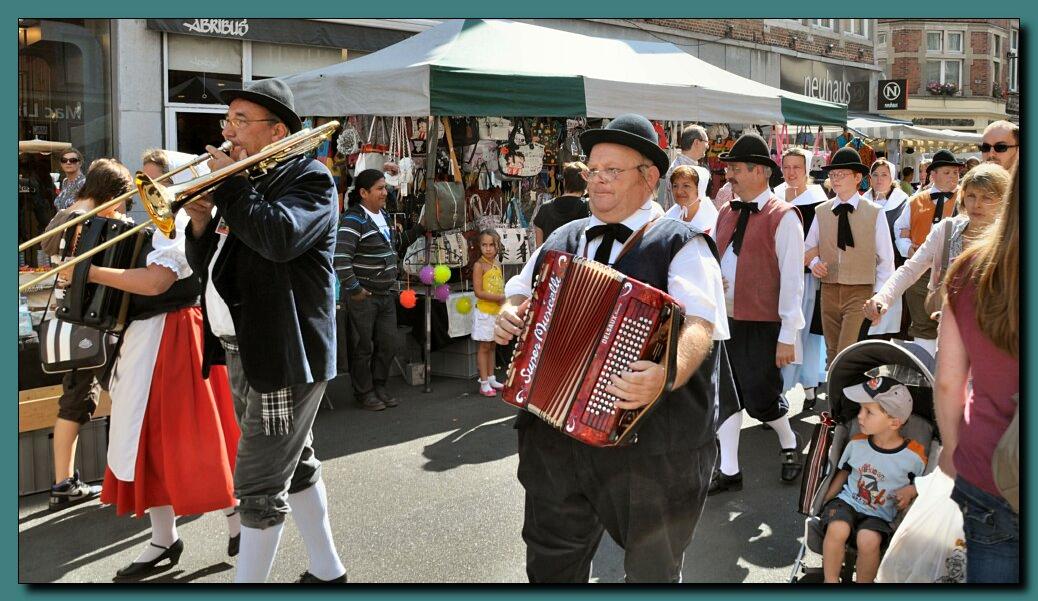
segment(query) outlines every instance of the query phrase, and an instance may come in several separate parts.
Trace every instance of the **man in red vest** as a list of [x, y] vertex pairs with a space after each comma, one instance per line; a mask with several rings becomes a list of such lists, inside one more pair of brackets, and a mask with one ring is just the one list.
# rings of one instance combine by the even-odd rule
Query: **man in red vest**
[[[720, 210], [716, 230], [722, 275], [724, 279], [730, 338], [727, 347], [741, 402], [749, 415], [771, 426], [778, 436], [782, 457], [780, 478], [786, 482], [794, 481], [802, 469], [798, 437], [791, 428], [787, 414], [788, 404], [784, 398], [781, 368], [796, 361], [795, 345], [798, 331], [805, 323], [801, 308], [803, 289], [803, 233], [799, 214], [793, 205], [774, 196], [769, 186], [770, 177], [779, 171], [763, 138], [753, 132], [742, 135], [729, 152], [718, 157], [726, 163], [726, 178], [738, 199], [725, 204]], [[728, 418], [719, 429], [720, 463], [712, 481], [709, 494], [742, 489], [742, 476], [739, 470], [738, 447], [742, 416], [741, 410]]]

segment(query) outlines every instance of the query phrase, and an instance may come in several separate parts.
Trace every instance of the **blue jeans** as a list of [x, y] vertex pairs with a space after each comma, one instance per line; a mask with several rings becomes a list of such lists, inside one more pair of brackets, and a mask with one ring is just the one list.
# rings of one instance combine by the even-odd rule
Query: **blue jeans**
[[995, 496], [957, 477], [951, 497], [959, 506], [963, 514], [967, 553], [967, 583], [1018, 583], [1020, 562], [1019, 543], [1019, 518], [1004, 499]]

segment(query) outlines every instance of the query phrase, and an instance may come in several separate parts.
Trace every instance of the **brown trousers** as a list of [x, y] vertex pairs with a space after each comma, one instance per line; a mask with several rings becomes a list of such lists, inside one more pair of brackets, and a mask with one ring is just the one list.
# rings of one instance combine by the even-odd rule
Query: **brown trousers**
[[830, 284], [822, 282], [821, 287], [821, 313], [823, 332], [827, 349], [827, 368], [838, 353], [858, 340], [864, 318], [863, 305], [873, 295], [873, 285], [856, 285]]
[[938, 322], [930, 319], [930, 314], [925, 307], [925, 301], [929, 291], [928, 287], [931, 271], [927, 270], [920, 277], [905, 293], [904, 297], [911, 319], [911, 323], [906, 333], [914, 338], [937, 339]]

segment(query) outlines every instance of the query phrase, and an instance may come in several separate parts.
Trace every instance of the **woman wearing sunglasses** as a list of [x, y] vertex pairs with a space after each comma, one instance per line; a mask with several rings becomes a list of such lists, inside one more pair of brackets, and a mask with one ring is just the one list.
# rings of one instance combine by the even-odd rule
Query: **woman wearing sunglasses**
[[83, 155], [76, 147], [71, 147], [60, 156], [60, 166], [64, 176], [60, 186], [60, 192], [54, 201], [55, 207], [58, 211], [64, 210], [74, 202], [79, 191], [87, 180], [82, 172]]

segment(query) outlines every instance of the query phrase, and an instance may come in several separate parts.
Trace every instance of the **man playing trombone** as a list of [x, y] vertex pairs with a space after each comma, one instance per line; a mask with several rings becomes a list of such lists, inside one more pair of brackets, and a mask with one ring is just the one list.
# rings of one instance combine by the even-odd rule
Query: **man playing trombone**
[[[335, 186], [331, 175], [324, 165], [296, 154], [260, 174], [244, 171], [221, 182], [208, 197], [185, 205], [192, 223], [187, 234], [187, 259], [205, 283], [204, 310], [206, 331], [204, 373], [212, 364], [226, 361], [241, 431], [234, 481], [242, 523], [241, 546], [235, 582], [264, 582], [270, 573], [286, 514], [291, 510], [308, 551], [309, 567], [299, 582], [346, 582], [346, 574], [334, 545], [327, 515], [326, 491], [311, 443], [311, 429], [327, 383], [336, 374], [333, 257], [338, 217]], [[225, 90], [220, 98], [230, 106], [222, 123], [224, 138], [234, 144], [229, 155], [209, 146], [211, 171], [230, 166], [301, 130], [290, 89], [280, 80], [266, 79], [243, 90]]]

